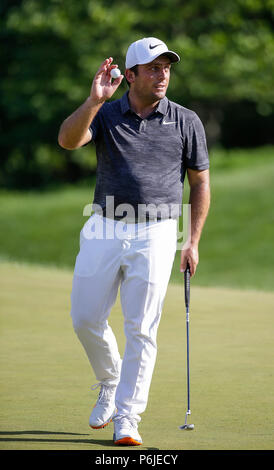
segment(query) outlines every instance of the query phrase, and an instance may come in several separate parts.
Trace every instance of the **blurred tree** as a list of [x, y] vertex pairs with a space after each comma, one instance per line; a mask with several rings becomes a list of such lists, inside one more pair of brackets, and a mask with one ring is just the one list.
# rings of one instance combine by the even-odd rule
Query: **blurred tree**
[[[37, 187], [57, 181], [75, 181], [91, 174], [96, 163], [93, 146], [89, 146], [74, 152], [67, 152], [58, 147], [57, 136], [60, 123], [88, 96], [93, 76], [104, 57], [112, 56], [122, 69], [128, 44], [144, 36], [158, 36], [180, 54], [182, 59], [180, 65], [174, 66], [168, 97], [198, 112], [205, 124], [210, 146], [218, 142], [227, 146], [239, 145], [273, 143], [274, 65], [274, 0], [194, 0], [187, 2], [176, 0], [141, 0], [133, 4], [123, 0], [23, 0], [13, 1], [2, 1], [0, 8], [1, 16], [1, 39], [4, 46], [0, 51], [1, 69], [1, 161], [0, 186]], [[119, 98], [127, 88], [124, 82], [114, 97]], [[248, 139], [252, 129], [252, 140]]]

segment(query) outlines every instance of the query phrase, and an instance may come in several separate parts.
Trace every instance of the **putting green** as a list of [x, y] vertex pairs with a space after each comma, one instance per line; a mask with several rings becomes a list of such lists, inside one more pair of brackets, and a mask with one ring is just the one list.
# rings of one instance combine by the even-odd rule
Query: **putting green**
[[[131, 449], [189, 450], [193, 449], [228, 450], [235, 449], [254, 450], [272, 449], [274, 440], [273, 422], [274, 414], [273, 340], [274, 310], [274, 293], [196, 287], [193, 279], [191, 290], [190, 329], [191, 416], [187, 422], [196, 424], [193, 431], [180, 431], [179, 426], [184, 423], [186, 407], [186, 363], [185, 312], [182, 286], [170, 284], [166, 299], [158, 336], [158, 356], [147, 409], [142, 418], [139, 429], [144, 442], [143, 446]], [[58, 269], [8, 263], [1, 263], [0, 267], [1, 351], [1, 410], [0, 449], [79, 450], [110, 450], [115, 448], [112, 443], [112, 424], [102, 430], [91, 430], [88, 426], [88, 418], [97, 393], [89, 390], [95, 380], [81, 346], [73, 331], [69, 313], [72, 272]], [[124, 346], [122, 318], [118, 299], [110, 317], [110, 323], [117, 337], [122, 355]]]

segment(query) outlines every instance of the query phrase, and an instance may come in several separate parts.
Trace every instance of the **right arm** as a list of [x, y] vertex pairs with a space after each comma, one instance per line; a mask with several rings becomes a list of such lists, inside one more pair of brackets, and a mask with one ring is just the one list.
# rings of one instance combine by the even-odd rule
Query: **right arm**
[[58, 136], [58, 142], [60, 146], [68, 150], [72, 150], [80, 147], [87, 143], [91, 140], [91, 133], [89, 129], [90, 125], [95, 117], [97, 113], [106, 100], [110, 98], [116, 90], [122, 81], [123, 75], [112, 81], [110, 73], [111, 69], [116, 67], [116, 65], [111, 65], [113, 60], [111, 57], [105, 60], [101, 65], [94, 78], [89, 96], [85, 102], [63, 122], [60, 128]]

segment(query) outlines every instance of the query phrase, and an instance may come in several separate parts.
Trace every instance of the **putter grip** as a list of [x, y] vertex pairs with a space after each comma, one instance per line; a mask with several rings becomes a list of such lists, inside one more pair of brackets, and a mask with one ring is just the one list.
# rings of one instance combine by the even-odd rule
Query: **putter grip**
[[184, 278], [185, 296], [185, 304], [187, 308], [189, 306], [190, 298], [190, 268], [188, 263], [185, 271], [184, 274]]

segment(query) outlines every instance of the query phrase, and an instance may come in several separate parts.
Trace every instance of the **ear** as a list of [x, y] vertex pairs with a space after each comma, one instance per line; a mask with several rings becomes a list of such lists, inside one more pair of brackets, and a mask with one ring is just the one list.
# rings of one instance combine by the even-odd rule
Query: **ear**
[[125, 72], [125, 77], [126, 79], [130, 84], [134, 82], [135, 80], [135, 73], [131, 70], [130, 69], [126, 69]]

